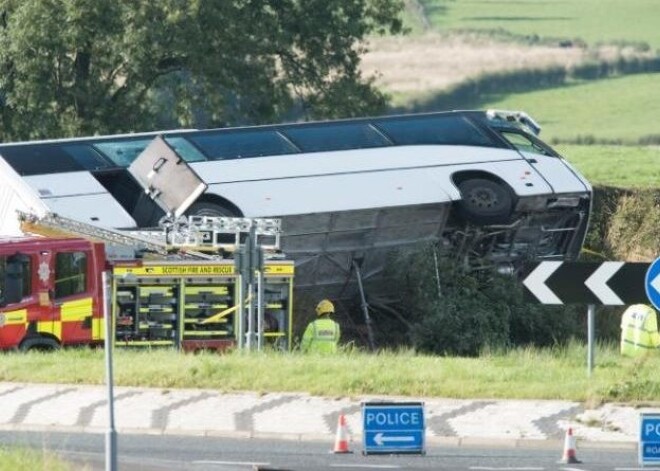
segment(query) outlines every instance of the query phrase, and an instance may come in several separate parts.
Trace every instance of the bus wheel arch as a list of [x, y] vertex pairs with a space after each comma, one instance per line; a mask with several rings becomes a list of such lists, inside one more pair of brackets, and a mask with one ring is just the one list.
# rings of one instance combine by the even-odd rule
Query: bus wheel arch
[[60, 349], [61, 345], [55, 336], [47, 334], [39, 334], [37, 335], [31, 335], [24, 338], [19, 345], [19, 350], [25, 352], [33, 350], [44, 351], [51, 351]]
[[243, 215], [239, 208], [228, 200], [216, 195], [207, 195], [202, 196], [188, 208], [185, 215], [192, 216], [205, 216], [216, 217], [220, 216], [229, 217], [243, 217]]
[[452, 178], [461, 195], [461, 200], [456, 203], [457, 211], [460, 217], [466, 221], [479, 225], [506, 224], [510, 223], [515, 205], [515, 194], [512, 188], [500, 178], [487, 172], [470, 171], [454, 174]]

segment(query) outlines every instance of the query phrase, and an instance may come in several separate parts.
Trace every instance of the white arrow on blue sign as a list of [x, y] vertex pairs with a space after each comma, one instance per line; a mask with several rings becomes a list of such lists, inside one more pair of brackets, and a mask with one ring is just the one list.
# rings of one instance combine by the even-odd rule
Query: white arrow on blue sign
[[639, 453], [639, 465], [654, 464], [660, 463], [660, 414], [656, 413], [640, 413], [640, 430]]
[[374, 441], [377, 445], [382, 446], [388, 443], [415, 443], [415, 437], [411, 435], [407, 435], [397, 436], [386, 435], [382, 432], [378, 432], [374, 437]]
[[660, 258], [658, 258], [648, 268], [645, 279], [645, 288], [648, 299], [656, 309], [660, 310]]
[[363, 419], [363, 445], [365, 454], [378, 453], [424, 453], [425, 423], [423, 403], [362, 403]]

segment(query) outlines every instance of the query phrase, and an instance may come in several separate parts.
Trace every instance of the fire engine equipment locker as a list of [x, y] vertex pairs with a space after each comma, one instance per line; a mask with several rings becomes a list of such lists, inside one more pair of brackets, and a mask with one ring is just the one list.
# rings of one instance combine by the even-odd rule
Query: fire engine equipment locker
[[[207, 262], [183, 262], [143, 261], [137, 266], [132, 263], [114, 265], [111, 285], [113, 326], [116, 345], [129, 347], [150, 346], [171, 346], [186, 350], [209, 349], [221, 350], [235, 346], [238, 339], [239, 276], [232, 260]], [[288, 351], [291, 347], [292, 313], [292, 298], [294, 267], [291, 261], [270, 260], [265, 263], [264, 274], [264, 345]]]

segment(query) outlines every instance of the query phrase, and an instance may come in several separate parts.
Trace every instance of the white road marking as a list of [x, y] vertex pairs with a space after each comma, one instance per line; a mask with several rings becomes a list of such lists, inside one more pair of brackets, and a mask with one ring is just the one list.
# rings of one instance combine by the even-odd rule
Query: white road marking
[[477, 470], [482, 471], [542, 471], [546, 468], [540, 467], [494, 467], [478, 466], [474, 466], [469, 468], [469, 469], [477, 471]]
[[254, 462], [232, 461], [227, 461], [205, 460], [198, 460], [192, 462], [192, 464], [207, 465], [221, 465], [244, 466], [248, 466], [252, 467], [257, 466], [268, 466], [271, 464], [268, 462]]
[[617, 467], [619, 468], [615, 468], [614, 467], [615, 471], [660, 471], [660, 468], [642, 467], [644, 468], [636, 467], [638, 468], [622, 467]]
[[372, 464], [330, 464], [330, 467], [339, 468], [351, 468], [374, 469], [401, 469], [401, 467], [397, 465], [392, 465], [382, 464], [384, 465]]
[[588, 471], [580, 468], [571, 468], [565, 467], [560, 469], [562, 469], [562, 471]]

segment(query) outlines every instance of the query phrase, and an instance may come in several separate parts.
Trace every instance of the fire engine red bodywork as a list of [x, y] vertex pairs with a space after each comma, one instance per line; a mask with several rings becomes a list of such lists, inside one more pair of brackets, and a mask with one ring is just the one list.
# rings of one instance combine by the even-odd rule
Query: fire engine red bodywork
[[[57, 341], [60, 345], [75, 344], [92, 344], [102, 342], [103, 336], [102, 287], [102, 273], [106, 267], [105, 249], [103, 244], [77, 238], [53, 239], [27, 238], [0, 239], [0, 256], [8, 257], [18, 254], [29, 257], [29, 289], [20, 301], [0, 307], [0, 349], [8, 349], [20, 347], [27, 339], [47, 338]], [[85, 252], [87, 261], [84, 292], [55, 300], [55, 273], [56, 253]]]

